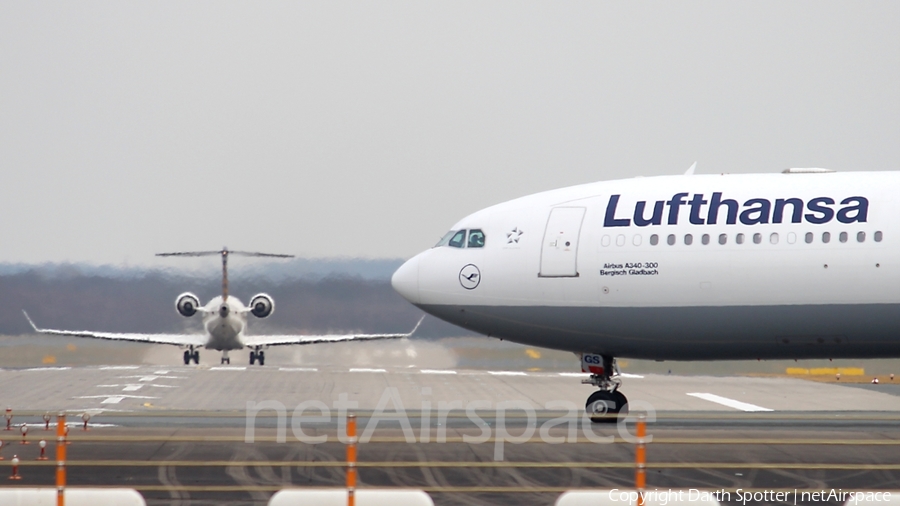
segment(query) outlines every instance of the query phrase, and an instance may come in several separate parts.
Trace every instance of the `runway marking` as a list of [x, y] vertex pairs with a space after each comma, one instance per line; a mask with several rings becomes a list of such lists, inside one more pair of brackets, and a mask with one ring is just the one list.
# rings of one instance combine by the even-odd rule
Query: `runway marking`
[[70, 367], [40, 367], [36, 368], [32, 368], [24, 369], [24, 371], [62, 371], [69, 370], [72, 368]]
[[385, 373], [386, 371], [385, 369], [379, 368], [351, 368], [350, 367], [349, 372], [358, 372], [381, 373]]
[[295, 368], [287, 367], [281, 367], [277, 370], [281, 371], [292, 372], [316, 372], [319, 370], [316, 368], [309, 368], [299, 367]]
[[563, 373], [558, 373], [559, 376], [564, 377], [587, 377], [591, 374], [589, 373], [585, 373], [565, 372], [561, 372]]
[[705, 400], [743, 411], [748, 412], [768, 412], [774, 410], [724, 397], [709, 393], [687, 393], [687, 395]]
[[245, 366], [213, 366], [215, 367], [210, 367], [209, 371], [210, 370], [217, 371], [243, 371], [247, 369], [247, 367]]
[[100, 404], [117, 404], [126, 398], [143, 399], [157, 399], [158, 397], [141, 396], [131, 395], [122, 395], [105, 395], [83, 396], [79, 396], [74, 398], [84, 399], [101, 398], [105, 399]]
[[642, 375], [633, 374], [625, 373], [620, 373], [621, 378], [642, 379], [645, 377]]
[[527, 376], [527, 373], [519, 371], [487, 371], [489, 375], [500, 376]]
[[132, 370], [137, 369], [140, 367], [138, 366], [103, 366], [99, 368], [101, 369], [99, 370]]
[[458, 371], [450, 370], [441, 370], [427, 369], [423, 369], [419, 372], [425, 374], [435, 374], [456, 375]]
[[135, 384], [133, 385], [126, 385], [123, 389], [123, 391], [127, 392], [132, 391], [137, 391], [139, 390], [144, 386], [139, 384]]
[[160, 370], [158, 371], [154, 371], [154, 374], [165, 376], [171, 372], [168, 370]]

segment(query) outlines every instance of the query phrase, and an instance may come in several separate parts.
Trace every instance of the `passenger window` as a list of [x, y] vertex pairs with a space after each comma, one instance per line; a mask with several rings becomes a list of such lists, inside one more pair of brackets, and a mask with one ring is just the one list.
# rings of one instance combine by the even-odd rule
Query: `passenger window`
[[805, 235], [805, 242], [808, 243], [808, 244], [813, 242], [814, 238], [814, 234], [811, 232], [807, 232]]
[[860, 231], [860, 232], [857, 233], [857, 241], [861, 243], [865, 241], [866, 236], [865, 232]]
[[604, 247], [608, 247], [610, 244], [610, 236], [608, 235], [603, 235], [601, 239], [601, 245]]
[[455, 233], [452, 237], [448, 242], [448, 246], [458, 248], [463, 248], [465, 244], [466, 232], [465, 230], [461, 230]]
[[774, 245], [779, 243], [779, 234], [777, 233], [773, 233], [771, 234], [770, 235], [770, 243]]
[[847, 232], [841, 232], [839, 235], [839, 239], [841, 243], [846, 243], [848, 239], [848, 235]]
[[881, 242], [883, 238], [882, 232], [880, 231], [876, 231], [874, 235], [874, 238], [875, 242]]
[[657, 234], [652, 234], [650, 237], [650, 244], [654, 246], [658, 244], [659, 240], [659, 238]]
[[458, 231], [455, 231], [451, 230], [442, 237], [441, 240], [433, 247], [442, 247], [447, 245], [450, 240], [457, 232]]
[[675, 235], [673, 234], [669, 234], [667, 237], [667, 244], [672, 245], [674, 245], [676, 241]]
[[485, 241], [485, 236], [482, 230], [478, 229], [474, 229], [469, 232], [468, 244], [467, 248], [479, 248], [484, 247]]
[[830, 233], [828, 232], [823, 232], [822, 237], [822, 242], [825, 243], [829, 243], [830, 241]]
[[617, 236], [616, 241], [616, 245], [621, 247], [625, 245], [626, 240], [625, 236], [621, 234]]
[[754, 244], [760, 244], [761, 242], [761, 234], [759, 233], [755, 233], [753, 236], [753, 240]]
[[640, 234], [636, 234], [633, 238], [633, 245], [636, 246], [640, 246], [642, 242], [642, 237]]
[[710, 238], [709, 234], [703, 234], [701, 238], [701, 241], [703, 245], [708, 245], [710, 242]]
[[794, 232], [790, 232], [787, 236], [787, 242], [790, 244], [795, 244], [797, 239], [797, 237], [795, 233]]
[[738, 233], [735, 238], [737, 244], [743, 244], [744, 242], [744, 234], [742, 233]]
[[692, 234], [686, 234], [684, 237], [684, 241], [685, 245], [690, 245], [692, 244], [693, 240]]
[[720, 234], [718, 238], [718, 241], [720, 245], [725, 245], [727, 242], [727, 234], [723, 234], [725, 233], [721, 234]]

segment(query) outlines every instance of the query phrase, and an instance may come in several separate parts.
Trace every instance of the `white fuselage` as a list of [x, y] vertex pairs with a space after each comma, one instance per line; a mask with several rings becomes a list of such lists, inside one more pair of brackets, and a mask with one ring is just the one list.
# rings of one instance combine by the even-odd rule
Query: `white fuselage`
[[479, 211], [459, 221], [452, 229], [484, 233], [483, 244], [444, 245], [424, 251], [400, 267], [392, 281], [398, 292], [425, 311], [457, 325], [503, 339], [564, 350], [649, 359], [695, 359], [875, 357], [900, 357], [900, 283], [898, 227], [900, 178], [899, 172], [668, 176], [593, 183], [531, 195]]
[[203, 326], [209, 337], [204, 347], [210, 349], [221, 351], [237, 350], [243, 348], [242, 336], [247, 323], [247, 309], [240, 300], [233, 296], [229, 296], [223, 302], [223, 297], [217, 296], [210, 301], [203, 309]]

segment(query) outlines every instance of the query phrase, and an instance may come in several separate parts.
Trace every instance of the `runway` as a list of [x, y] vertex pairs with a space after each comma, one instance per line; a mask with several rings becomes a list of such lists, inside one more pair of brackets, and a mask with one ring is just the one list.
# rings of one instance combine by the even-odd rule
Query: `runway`
[[[580, 374], [507, 370], [427, 369], [411, 367], [267, 366], [138, 366], [42, 367], [0, 370], [0, 405], [12, 408], [13, 426], [29, 422], [32, 443], [50, 433], [42, 430], [41, 414], [66, 410], [77, 424], [83, 411], [92, 414], [90, 431], [72, 427], [69, 455], [69, 485], [113, 485], [137, 487], [152, 505], [264, 504], [273, 491], [288, 486], [341, 486], [344, 478], [343, 413], [358, 413], [361, 437], [360, 454], [360, 487], [415, 487], [427, 489], [438, 505], [524, 504], [550, 505], [563, 489], [630, 486], [633, 482], [633, 425], [613, 426], [584, 423], [580, 411], [592, 387], [580, 384]], [[900, 389], [895, 385], [843, 385], [782, 378], [646, 375], [626, 376], [623, 390], [636, 408], [649, 414], [648, 485], [665, 488], [751, 489], [890, 488], [900, 481]], [[17, 444], [18, 432], [0, 432], [4, 469], [15, 451], [23, 460], [23, 486], [52, 485], [54, 463], [36, 463], [37, 446]]]
[[[537, 409], [555, 409], [549, 403], [568, 403], [581, 407], [594, 388], [579, 382], [588, 376], [579, 373], [488, 370], [429, 369], [410, 367], [280, 367], [231, 365], [217, 366], [177, 366], [156, 366], [37, 367], [0, 370], [0, 384], [4, 385], [0, 404], [17, 410], [50, 411], [158, 412], [165, 411], [244, 411], [248, 402], [276, 401], [291, 409], [305, 401], [318, 400], [330, 406], [343, 396], [359, 410], [374, 410], [386, 395], [395, 395], [405, 410], [417, 410], [428, 404], [436, 408], [439, 402], [479, 403], [478, 410], [505, 401], [519, 402]], [[774, 411], [821, 412], [900, 411], [900, 391], [890, 383], [861, 389], [859, 385], [812, 382], [793, 378], [648, 375], [625, 375], [623, 389], [633, 406], [660, 411]]]

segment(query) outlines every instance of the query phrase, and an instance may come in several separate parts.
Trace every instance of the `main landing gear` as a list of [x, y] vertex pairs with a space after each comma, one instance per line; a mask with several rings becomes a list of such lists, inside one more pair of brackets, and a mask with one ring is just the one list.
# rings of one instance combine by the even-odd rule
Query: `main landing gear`
[[[610, 356], [584, 355], [588, 357], [599, 357], [600, 364], [589, 366], [590, 378], [581, 381], [585, 384], [590, 384], [600, 389], [588, 398], [586, 404], [586, 412], [594, 423], [606, 422], [616, 423], [619, 415], [628, 413], [627, 398], [618, 390], [621, 385], [622, 381], [615, 359]], [[583, 365], [587, 362], [583, 357]]]
[[222, 352], [221, 363], [222, 364], [229, 364], [230, 366], [230, 359], [228, 355], [228, 351], [226, 350]]
[[195, 351], [192, 345], [189, 350], [184, 351], [183, 359], [185, 365], [189, 365], [192, 360], [195, 364], [199, 364], [199, 351]]
[[260, 346], [256, 346], [254, 351], [250, 351], [250, 365], [254, 365], [257, 360], [260, 366], [264, 365], [265, 359], [265, 355], [264, 351], [262, 351]]

